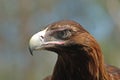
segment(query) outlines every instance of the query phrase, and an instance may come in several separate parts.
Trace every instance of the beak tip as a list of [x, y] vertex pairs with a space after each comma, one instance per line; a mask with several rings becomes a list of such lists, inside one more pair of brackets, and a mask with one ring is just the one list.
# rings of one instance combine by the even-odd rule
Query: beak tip
[[29, 45], [29, 48], [28, 48], [31, 55], [33, 56], [33, 51], [30, 47]]

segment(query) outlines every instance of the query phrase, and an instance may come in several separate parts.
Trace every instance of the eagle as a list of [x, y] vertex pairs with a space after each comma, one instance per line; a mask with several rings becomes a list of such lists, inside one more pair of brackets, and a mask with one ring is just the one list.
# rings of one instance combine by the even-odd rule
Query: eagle
[[62, 20], [60, 21], [54, 22], [48, 25], [47, 25], [45, 29], [35, 34], [30, 38], [29, 45], [29, 50], [32, 55], [34, 50], [46, 50], [54, 52], [58, 55], [57, 58], [57, 59], [53, 72], [53, 74], [45, 79], [46, 80], [120, 80], [120, 69], [119, 69], [116, 67], [106, 64], [105, 64], [103, 56], [102, 51], [98, 43], [92, 35], [86, 30], [77, 22], [72, 20]]

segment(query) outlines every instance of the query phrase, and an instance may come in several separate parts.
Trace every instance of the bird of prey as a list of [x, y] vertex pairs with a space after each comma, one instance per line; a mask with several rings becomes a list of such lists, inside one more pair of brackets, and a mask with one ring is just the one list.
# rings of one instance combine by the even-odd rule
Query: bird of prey
[[61, 20], [48, 25], [44, 30], [39, 32], [32, 36], [29, 42], [29, 49], [31, 54], [33, 54], [33, 51], [36, 50], [46, 50], [55, 52], [58, 56], [57, 61], [54, 68], [53, 74], [49, 77], [48, 77], [44, 80], [120, 80], [120, 69], [116, 68], [116, 67], [105, 64], [103, 56], [101, 49], [99, 45], [93, 36], [78, 23], [74, 21], [70, 20]]

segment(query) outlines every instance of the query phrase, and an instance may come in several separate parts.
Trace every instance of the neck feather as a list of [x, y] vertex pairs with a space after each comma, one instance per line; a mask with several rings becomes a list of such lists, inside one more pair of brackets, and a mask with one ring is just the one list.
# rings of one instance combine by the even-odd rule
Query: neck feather
[[[71, 50], [73, 51], [68, 50], [64, 52], [62, 51], [61, 53], [61, 51], [58, 53], [62, 55], [58, 55], [58, 59], [55, 66], [52, 78], [52, 80], [110, 80], [107, 73], [105, 69], [104, 63], [102, 55], [101, 50], [97, 50], [100, 48], [96, 48], [92, 49], [87, 47], [83, 47], [83, 48], [75, 50], [76, 51]], [[80, 53], [75, 53], [78, 52]]]

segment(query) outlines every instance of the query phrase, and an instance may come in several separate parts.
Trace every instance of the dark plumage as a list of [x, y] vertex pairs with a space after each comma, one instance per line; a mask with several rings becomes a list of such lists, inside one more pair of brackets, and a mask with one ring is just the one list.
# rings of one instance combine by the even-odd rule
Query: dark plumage
[[93, 37], [93, 36], [89, 35], [91, 34], [85, 30], [81, 25], [76, 22], [69, 20], [62, 20], [48, 25], [46, 29], [34, 35], [30, 40], [30, 52], [32, 53], [33, 50], [37, 50], [42, 49], [52, 51], [57, 53], [58, 54], [58, 58], [52, 75], [51, 77], [48, 77], [44, 80], [120, 80], [120, 71], [118, 68], [104, 64], [104, 61], [101, 49], [99, 45]]

